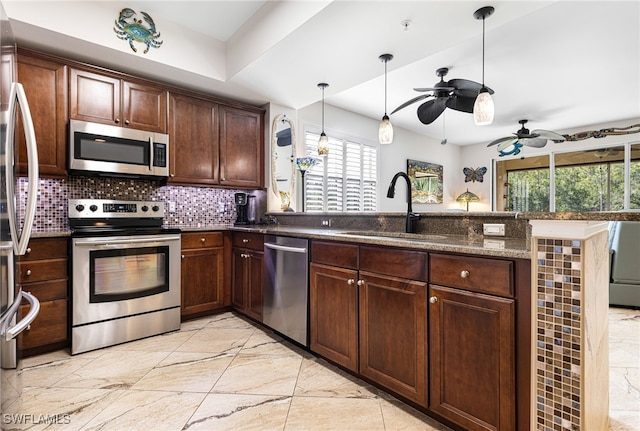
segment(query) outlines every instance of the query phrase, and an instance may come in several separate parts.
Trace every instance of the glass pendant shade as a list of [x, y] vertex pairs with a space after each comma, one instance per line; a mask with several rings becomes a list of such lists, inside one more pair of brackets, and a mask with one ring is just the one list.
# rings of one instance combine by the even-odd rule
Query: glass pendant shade
[[326, 83], [319, 83], [317, 86], [322, 89], [322, 131], [318, 143], [317, 149], [318, 155], [325, 156], [329, 155], [329, 146], [328, 139], [324, 131], [324, 89], [330, 85]]
[[379, 143], [385, 145], [392, 144], [394, 135], [393, 132], [393, 127], [387, 114], [387, 63], [393, 59], [393, 55], [389, 54], [383, 54], [378, 57], [385, 65], [384, 76], [385, 80], [384, 91], [384, 114], [380, 123], [379, 128]]
[[379, 128], [379, 140], [380, 144], [392, 144], [394, 135], [393, 131], [393, 127], [388, 116], [384, 115], [380, 123]]
[[328, 139], [326, 135], [323, 130], [320, 136], [317, 149], [318, 155], [328, 155], [329, 151]]
[[494, 104], [493, 99], [491, 95], [487, 89], [484, 86], [480, 91], [475, 101], [473, 111], [474, 121], [476, 125], [487, 125], [492, 123], [494, 118]]

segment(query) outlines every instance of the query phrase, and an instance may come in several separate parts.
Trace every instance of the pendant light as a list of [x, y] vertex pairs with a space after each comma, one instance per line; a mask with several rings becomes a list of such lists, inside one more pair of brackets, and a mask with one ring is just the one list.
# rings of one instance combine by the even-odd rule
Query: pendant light
[[486, 6], [474, 12], [474, 17], [477, 19], [482, 19], [483, 25], [482, 61], [482, 87], [475, 101], [473, 111], [475, 125], [487, 125], [493, 123], [494, 113], [494, 103], [491, 95], [489, 91], [485, 86], [484, 81], [485, 51], [485, 19], [493, 13], [495, 9], [490, 6]]
[[379, 59], [385, 63], [385, 86], [384, 90], [385, 94], [384, 101], [384, 114], [380, 123], [379, 128], [379, 140], [380, 144], [391, 144], [393, 141], [393, 127], [387, 114], [387, 62], [393, 59], [393, 55], [389, 54], [383, 54], [379, 56]]
[[322, 89], [322, 131], [319, 138], [317, 150], [318, 154], [319, 155], [327, 156], [329, 152], [328, 139], [324, 131], [324, 89], [330, 85], [326, 83], [319, 83], [317, 86]]

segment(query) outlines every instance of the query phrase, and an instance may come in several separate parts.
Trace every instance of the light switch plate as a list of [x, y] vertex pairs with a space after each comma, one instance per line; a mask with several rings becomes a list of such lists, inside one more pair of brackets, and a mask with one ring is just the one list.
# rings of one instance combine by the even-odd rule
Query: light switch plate
[[505, 236], [505, 225], [503, 224], [483, 224], [483, 234], [486, 236]]

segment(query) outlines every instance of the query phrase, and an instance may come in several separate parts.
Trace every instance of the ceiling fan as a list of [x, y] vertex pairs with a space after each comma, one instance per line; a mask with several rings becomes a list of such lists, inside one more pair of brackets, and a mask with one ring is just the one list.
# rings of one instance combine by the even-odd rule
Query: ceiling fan
[[[420, 121], [425, 124], [431, 124], [447, 108], [463, 112], [472, 113], [475, 100], [482, 87], [480, 83], [464, 79], [452, 79], [448, 81], [444, 81], [444, 76], [448, 74], [449, 69], [445, 67], [437, 69], [436, 74], [441, 79], [431, 88], [414, 88], [415, 91], [422, 92], [431, 92], [413, 98], [399, 106], [390, 114], [392, 114], [416, 102], [432, 97], [433, 99], [425, 102], [418, 107], [417, 114]], [[488, 89], [489, 93], [493, 94], [494, 90]]]
[[545, 146], [548, 140], [552, 140], [555, 142], [561, 142], [565, 141], [566, 137], [555, 132], [546, 130], [538, 129], [531, 131], [524, 126], [529, 121], [524, 119], [519, 121], [521, 128], [511, 136], [500, 138], [493, 141], [487, 145], [488, 147], [498, 145], [497, 149], [500, 153], [500, 156], [509, 155], [516, 155], [520, 153], [520, 148], [524, 145], [536, 148], [541, 148]]

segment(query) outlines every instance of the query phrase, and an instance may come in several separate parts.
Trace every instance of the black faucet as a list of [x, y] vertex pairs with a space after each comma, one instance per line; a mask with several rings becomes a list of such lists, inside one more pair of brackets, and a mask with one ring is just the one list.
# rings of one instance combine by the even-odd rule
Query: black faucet
[[387, 193], [387, 198], [393, 198], [395, 195], [395, 185], [398, 178], [401, 177], [405, 178], [407, 185], [407, 200], [408, 204], [406, 218], [406, 233], [415, 233], [416, 229], [415, 223], [420, 217], [419, 215], [412, 212], [411, 195], [411, 181], [408, 175], [401, 171], [396, 173], [392, 180]]

